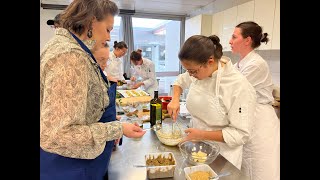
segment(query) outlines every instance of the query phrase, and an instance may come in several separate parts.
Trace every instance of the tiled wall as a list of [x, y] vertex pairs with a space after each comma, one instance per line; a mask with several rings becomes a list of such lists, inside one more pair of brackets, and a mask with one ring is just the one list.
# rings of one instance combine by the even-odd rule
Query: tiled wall
[[[280, 50], [254, 50], [263, 57], [267, 62], [269, 66], [270, 71], [272, 76], [273, 81], [275, 85], [280, 86]], [[239, 60], [239, 56], [237, 55], [232, 54], [232, 52], [231, 51], [222, 52], [224, 53], [224, 56], [230, 57], [232, 62], [235, 63]]]

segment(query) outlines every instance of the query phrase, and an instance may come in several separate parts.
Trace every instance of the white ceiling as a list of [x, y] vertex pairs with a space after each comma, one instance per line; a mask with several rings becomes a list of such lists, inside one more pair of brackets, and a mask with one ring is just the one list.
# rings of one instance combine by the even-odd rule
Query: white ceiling
[[[219, 11], [219, 9], [223, 10], [227, 8], [227, 7], [231, 7], [248, 1], [250, 0], [112, 0], [117, 4], [120, 9], [125, 9], [134, 10], [138, 13], [166, 14], [179, 15], [187, 16], [194, 15], [202, 13], [211, 13]], [[45, 4], [67, 5], [73, 0], [42, 0], [41, 2]]]

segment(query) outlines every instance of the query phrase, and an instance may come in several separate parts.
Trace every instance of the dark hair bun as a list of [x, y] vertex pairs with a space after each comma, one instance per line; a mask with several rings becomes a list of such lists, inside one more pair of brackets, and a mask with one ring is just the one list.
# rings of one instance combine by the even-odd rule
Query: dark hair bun
[[268, 36], [267, 38], [268, 34], [269, 33], [263, 33], [261, 38], [260, 42], [266, 42], [266, 44], [269, 40]]
[[114, 41], [114, 45], [115, 45], [119, 42], [116, 41]]
[[214, 56], [216, 59], [220, 59], [221, 58], [223, 54], [222, 49], [223, 49], [221, 43], [220, 45], [220, 40], [218, 36], [214, 35], [210, 35], [212, 36], [209, 36], [210, 40], [212, 41], [214, 45], [214, 50], [215, 48], [214, 52]]
[[216, 45], [220, 44], [220, 40], [218, 36], [214, 35], [212, 35], [208, 37], [213, 41], [211, 42], [215, 43], [213, 44]]

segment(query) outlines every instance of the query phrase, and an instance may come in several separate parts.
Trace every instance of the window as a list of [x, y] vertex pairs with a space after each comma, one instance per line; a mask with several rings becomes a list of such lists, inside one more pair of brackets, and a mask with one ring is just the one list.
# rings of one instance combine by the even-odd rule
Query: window
[[151, 60], [154, 62], [157, 75], [157, 78], [160, 79], [159, 84], [159, 93], [164, 94], [169, 92], [170, 85], [175, 79], [179, 73], [179, 63], [178, 54], [180, 47], [180, 21], [162, 19], [140, 18], [136, 18], [132, 18], [134, 41], [134, 49], [138, 48], [142, 49], [142, 56]]
[[120, 32], [120, 27], [121, 17], [117, 16], [115, 16], [114, 20], [114, 24], [113, 31], [112, 29], [110, 36], [111, 34], [111, 39], [109, 43], [110, 48], [110, 52], [114, 51], [113, 50], [114, 41], [115, 41], [119, 42]]

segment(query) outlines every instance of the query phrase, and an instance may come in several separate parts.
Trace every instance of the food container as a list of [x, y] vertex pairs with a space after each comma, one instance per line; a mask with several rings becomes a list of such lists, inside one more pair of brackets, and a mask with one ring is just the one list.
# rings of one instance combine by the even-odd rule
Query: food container
[[220, 148], [218, 144], [213, 141], [199, 140], [188, 140], [190, 141], [186, 141], [179, 143], [179, 148], [182, 155], [187, 161], [189, 163], [193, 165], [206, 164], [211, 164], [218, 156], [220, 152]]
[[[208, 172], [209, 172], [209, 177], [214, 177], [218, 175], [213, 171], [211, 167], [206, 164], [202, 164], [202, 165], [193, 166], [189, 167], [185, 167], [184, 170], [186, 179], [188, 180], [192, 180], [190, 176], [193, 173], [201, 171]], [[208, 180], [208, 178], [203, 178], [203, 180]]]
[[162, 121], [162, 127], [160, 130], [156, 131], [156, 134], [160, 142], [168, 146], [175, 146], [179, 144], [182, 140], [185, 134], [177, 123], [174, 123], [172, 119], [166, 119]]
[[162, 102], [162, 108], [163, 110], [167, 110], [167, 106], [170, 102], [172, 99], [172, 97], [170, 96], [159, 96], [159, 97]]
[[[161, 153], [150, 153], [145, 155], [145, 159], [146, 165], [148, 165], [146, 169], [147, 173], [147, 177], [148, 179], [165, 178], [173, 177], [176, 165], [176, 160], [172, 152], [163, 152]], [[170, 165], [160, 165], [163, 164], [168, 164], [169, 161], [172, 164]], [[154, 166], [150, 166], [150, 164], [149, 163], [156, 164], [158, 164]], [[158, 162], [160, 161], [161, 163]]]

